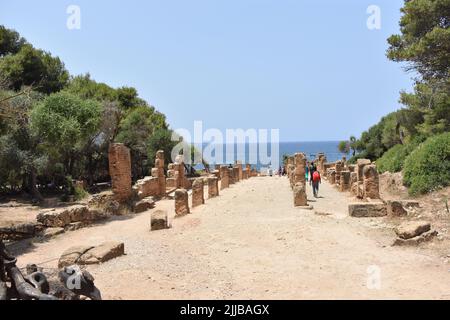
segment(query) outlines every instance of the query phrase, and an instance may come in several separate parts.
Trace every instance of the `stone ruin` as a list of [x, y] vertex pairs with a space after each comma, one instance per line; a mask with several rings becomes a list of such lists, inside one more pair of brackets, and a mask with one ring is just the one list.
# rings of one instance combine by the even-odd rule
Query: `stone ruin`
[[366, 165], [363, 170], [363, 191], [364, 189], [363, 195], [364, 199], [380, 199], [379, 188], [379, 177], [377, 169], [375, 165], [373, 164], [369, 164], [371, 165]]
[[296, 153], [294, 156], [294, 162], [293, 167], [291, 164], [291, 179], [293, 180], [290, 185], [293, 185], [294, 199], [294, 206], [298, 207], [299, 206], [307, 206], [306, 185], [306, 176], [305, 178], [306, 170], [306, 156], [302, 153]]
[[221, 190], [228, 188], [230, 183], [229, 172], [228, 168], [226, 165], [222, 165], [221, 167], [220, 165], [220, 172], [221, 186]]
[[175, 192], [174, 198], [175, 202], [175, 212], [176, 216], [182, 216], [190, 213], [189, 204], [189, 198], [188, 193], [186, 189], [177, 189]]
[[208, 177], [208, 198], [213, 198], [219, 196], [218, 178], [216, 176], [212, 177]]
[[197, 178], [199, 179], [195, 179], [193, 184], [192, 185], [192, 208], [202, 205], [205, 203], [204, 194], [204, 183], [202, 178]]
[[185, 174], [184, 157], [183, 155], [178, 155], [175, 160], [175, 163], [172, 163], [168, 165], [167, 177], [166, 184], [167, 188], [186, 188], [187, 186], [186, 178]]
[[132, 189], [131, 166], [131, 161], [130, 150], [123, 144], [118, 143], [110, 144], [109, 153], [109, 168], [112, 184], [112, 188], [115, 199], [120, 203], [125, 203], [129, 201], [132, 197]]

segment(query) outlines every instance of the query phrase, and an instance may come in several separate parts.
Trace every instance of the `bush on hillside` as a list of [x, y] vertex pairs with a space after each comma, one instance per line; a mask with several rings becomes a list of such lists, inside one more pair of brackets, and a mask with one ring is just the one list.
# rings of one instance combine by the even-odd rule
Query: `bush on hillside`
[[404, 184], [409, 187], [410, 194], [421, 194], [433, 191], [450, 185], [450, 133], [448, 132], [430, 138], [416, 148], [406, 159], [404, 165]]
[[406, 145], [398, 144], [393, 147], [384, 153], [380, 159], [376, 160], [377, 168], [380, 173], [388, 172], [392, 172], [392, 173], [401, 171], [405, 160], [408, 155], [408, 148]]

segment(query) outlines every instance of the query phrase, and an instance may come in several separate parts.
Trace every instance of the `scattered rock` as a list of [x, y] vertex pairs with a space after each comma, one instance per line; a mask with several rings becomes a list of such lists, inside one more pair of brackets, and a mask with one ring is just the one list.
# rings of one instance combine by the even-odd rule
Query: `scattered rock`
[[41, 223], [47, 227], [58, 227], [63, 228], [68, 225], [74, 222], [91, 222], [107, 218], [108, 215], [104, 212], [98, 209], [89, 209], [88, 206], [82, 205], [76, 205], [66, 208], [54, 209], [50, 211], [46, 211], [39, 213], [37, 217], [37, 221]]
[[120, 242], [106, 242], [96, 247], [92, 246], [75, 246], [68, 249], [62, 254], [60, 258], [58, 263], [58, 267], [61, 268], [77, 264], [80, 265], [97, 264], [102, 263], [122, 255], [124, 254], [124, 243]]
[[141, 213], [151, 209], [154, 208], [155, 204], [153, 197], [148, 197], [141, 200], [136, 203], [135, 204], [133, 209], [134, 213]]
[[168, 215], [167, 211], [162, 210], [158, 210], [156, 211], [151, 213], [151, 226], [150, 230], [153, 231], [165, 229], [168, 229], [169, 227], [168, 219]]
[[20, 224], [14, 225], [8, 227], [4, 227], [0, 228], [0, 239], [7, 240], [19, 240], [31, 238], [35, 236], [39, 233], [44, 229], [43, 225], [39, 223], [24, 223]]
[[438, 236], [438, 232], [430, 230], [430, 231], [425, 232], [418, 236], [412, 238], [406, 239], [398, 238], [394, 241], [393, 246], [414, 246], [419, 244], [425, 242], [431, 241], [434, 237]]
[[431, 227], [430, 223], [429, 222], [421, 221], [409, 221], [403, 223], [394, 230], [398, 237], [402, 239], [410, 239], [420, 235], [423, 233], [430, 231]]
[[86, 225], [82, 222], [73, 222], [75, 223], [71, 223], [65, 226], [65, 231], [74, 231], [82, 228]]
[[367, 203], [361, 202], [363, 203], [353, 203], [349, 204], [349, 215], [353, 217], [379, 217], [386, 216], [387, 212], [385, 203], [375, 202]]
[[387, 202], [387, 215], [390, 216], [396, 217], [405, 216], [407, 215], [407, 211], [405, 210], [401, 201], [394, 200], [390, 200], [388, 201]]

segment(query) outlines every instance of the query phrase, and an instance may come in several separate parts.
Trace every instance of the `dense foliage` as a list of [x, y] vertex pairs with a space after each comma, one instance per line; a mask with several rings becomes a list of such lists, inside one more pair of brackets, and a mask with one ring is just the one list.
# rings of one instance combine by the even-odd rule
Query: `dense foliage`
[[404, 182], [409, 188], [409, 192], [412, 194], [426, 193], [450, 185], [450, 133], [445, 133], [430, 138], [414, 150], [406, 159], [404, 165]]
[[85, 180], [91, 188], [97, 182], [108, 181], [108, 150], [110, 142], [122, 142], [131, 149], [133, 178], [137, 179], [149, 174], [157, 149], [164, 149], [170, 156], [170, 151], [174, 144], [170, 139], [172, 132], [167, 124], [165, 116], [138, 96], [137, 89], [130, 87], [113, 88], [103, 83], [99, 83], [92, 79], [89, 74], [74, 76], [70, 76], [60, 59], [47, 52], [35, 48], [16, 32], [0, 26], [0, 193], [27, 192], [40, 201], [42, 191], [70, 194], [76, 198], [83, 194], [83, 190], [78, 190], [73, 185], [73, 179]]

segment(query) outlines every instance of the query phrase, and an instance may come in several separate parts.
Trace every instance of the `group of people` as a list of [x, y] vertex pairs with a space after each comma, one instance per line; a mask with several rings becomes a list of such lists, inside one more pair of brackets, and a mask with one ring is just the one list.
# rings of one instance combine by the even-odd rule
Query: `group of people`
[[[308, 162], [307, 160], [306, 164], [305, 173], [305, 178], [308, 183], [312, 186], [313, 190], [314, 197], [318, 197], [319, 186], [321, 182], [321, 175], [317, 168], [316, 164], [313, 162]], [[287, 174], [284, 167], [280, 166], [278, 172], [278, 176], [283, 176]]]

